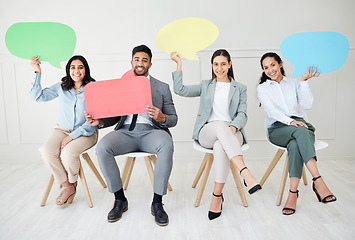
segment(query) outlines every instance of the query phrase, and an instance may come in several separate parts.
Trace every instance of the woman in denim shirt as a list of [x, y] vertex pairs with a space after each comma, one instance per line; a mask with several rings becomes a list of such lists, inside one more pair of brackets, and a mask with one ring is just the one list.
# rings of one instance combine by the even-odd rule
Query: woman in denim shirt
[[90, 75], [90, 70], [87, 62], [84, 57], [78, 55], [72, 57], [68, 62], [66, 66], [66, 76], [58, 83], [46, 88], [42, 89], [41, 82], [41, 70], [39, 57], [32, 57], [31, 64], [35, 71], [35, 76], [29, 91], [31, 99], [37, 102], [43, 102], [50, 101], [58, 97], [60, 102], [59, 115], [55, 127], [45, 142], [40, 149], [41, 156], [57, 182], [61, 184], [64, 188], [56, 200], [56, 205], [62, 205], [72, 202], [76, 192], [76, 187], [80, 164], [80, 154], [97, 143], [97, 134], [96, 127], [88, 125], [84, 116], [85, 107], [84, 90], [84, 86], [91, 81], [95, 81]]

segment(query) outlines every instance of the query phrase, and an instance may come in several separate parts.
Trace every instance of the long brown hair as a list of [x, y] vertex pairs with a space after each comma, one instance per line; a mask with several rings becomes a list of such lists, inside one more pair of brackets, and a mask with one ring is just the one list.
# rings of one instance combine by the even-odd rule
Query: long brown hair
[[[227, 58], [228, 62], [228, 64], [231, 60], [230, 54], [229, 54], [227, 50], [223, 49], [220, 49], [216, 50], [213, 54], [211, 58], [211, 64], [213, 64], [213, 61], [215, 57], [219, 56], [223, 56]], [[234, 79], [233, 67], [232, 64], [228, 71], [227, 75], [229, 76], [227, 77], [230, 77]], [[212, 68], [212, 79], [216, 78], [216, 76], [213, 70], [213, 66]]]

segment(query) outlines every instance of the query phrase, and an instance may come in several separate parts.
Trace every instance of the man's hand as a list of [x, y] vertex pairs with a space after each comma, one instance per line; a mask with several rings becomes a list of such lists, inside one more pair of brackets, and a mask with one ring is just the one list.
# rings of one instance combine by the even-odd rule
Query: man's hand
[[163, 125], [166, 121], [166, 117], [159, 108], [152, 106], [147, 106], [148, 113], [150, 117], [156, 121], [162, 123]]
[[103, 125], [103, 121], [100, 119], [93, 119], [91, 114], [90, 114], [86, 112], [84, 112], [84, 115], [88, 124], [92, 126], [98, 126], [98, 125], [102, 126]]

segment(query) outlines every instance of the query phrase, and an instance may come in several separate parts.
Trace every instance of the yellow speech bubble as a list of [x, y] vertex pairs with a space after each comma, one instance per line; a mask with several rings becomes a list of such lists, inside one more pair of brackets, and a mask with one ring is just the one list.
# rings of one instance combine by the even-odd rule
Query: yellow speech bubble
[[216, 25], [206, 19], [193, 17], [194, 18], [186, 18], [177, 20], [166, 25], [159, 31], [156, 37], [156, 43], [160, 49], [167, 53], [176, 52], [186, 59], [195, 60], [199, 60], [196, 53], [212, 44], [218, 37], [219, 31]]

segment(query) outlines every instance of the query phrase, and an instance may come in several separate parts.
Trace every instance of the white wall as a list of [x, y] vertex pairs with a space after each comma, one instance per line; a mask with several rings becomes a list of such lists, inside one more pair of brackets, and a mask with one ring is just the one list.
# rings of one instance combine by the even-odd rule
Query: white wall
[[[210, 47], [198, 53], [201, 61], [192, 61], [184, 60], [183, 64], [185, 84], [193, 84], [209, 78], [211, 73], [209, 60], [214, 50], [218, 48], [226, 48], [232, 56], [234, 70], [237, 80], [248, 86], [248, 108], [249, 120], [245, 130], [251, 147], [246, 153], [247, 159], [270, 159], [275, 150], [265, 141], [264, 118], [264, 111], [258, 107], [255, 89], [261, 73], [259, 61], [261, 55], [267, 51], [279, 51], [279, 45], [285, 37], [296, 32], [317, 31], [335, 31], [343, 34], [349, 39], [350, 49], [348, 58], [343, 66], [335, 72], [323, 75], [316, 79], [311, 79], [311, 88], [315, 97], [313, 109], [307, 114], [317, 129], [316, 134], [318, 138], [326, 140], [329, 144], [328, 148], [319, 152], [321, 158], [338, 159], [355, 159], [355, 152], [352, 137], [355, 133], [353, 122], [355, 118], [355, 78], [352, 73], [355, 65], [355, 16], [352, 12], [355, 8], [355, 0], [319, 0], [315, 1], [307, 0], [291, 1], [287, 0], [251, 1], [232, 0], [226, 1], [196, 1], [186, 0], [130, 1], [104, 0], [94, 4], [87, 1], [52, 1], [0, 0], [0, 161], [39, 161], [38, 148], [50, 131], [57, 117], [58, 102], [36, 103], [30, 101], [28, 91], [33, 72], [28, 61], [16, 57], [10, 54], [5, 45], [5, 32], [15, 22], [53, 21], [67, 24], [76, 31], [77, 43], [74, 54], [84, 55], [90, 64], [92, 76], [98, 80], [117, 78], [130, 68], [130, 54], [133, 47], [142, 43], [148, 45], [153, 51], [152, 75], [171, 85], [171, 72], [176, 69], [174, 63], [156, 45], [155, 36], [162, 27], [172, 21], [187, 17], [203, 17], [215, 23], [219, 29], [219, 37]], [[191, 134], [200, 99], [183, 98], [173, 95], [179, 118], [178, 126], [172, 129], [175, 142], [175, 160], [188, 160], [201, 158], [201, 154], [191, 148]], [[57, 69], [44, 62], [42, 84], [48, 86], [59, 81], [64, 74], [64, 70]], [[285, 60], [286, 73], [291, 76], [293, 67]], [[112, 129], [106, 129], [100, 132], [101, 137]]]

